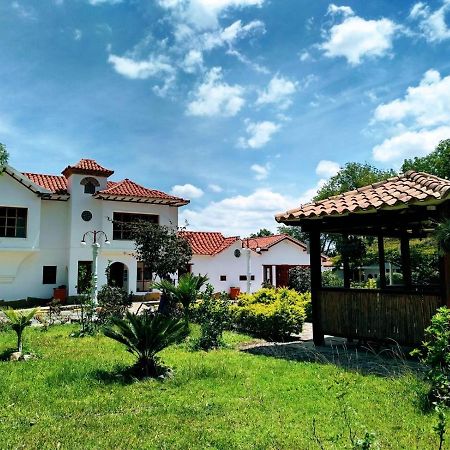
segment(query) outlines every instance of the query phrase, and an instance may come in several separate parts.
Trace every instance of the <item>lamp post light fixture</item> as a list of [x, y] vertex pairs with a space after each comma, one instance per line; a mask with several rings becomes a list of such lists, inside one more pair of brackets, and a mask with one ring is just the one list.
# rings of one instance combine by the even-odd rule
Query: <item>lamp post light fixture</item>
[[81, 242], [82, 247], [87, 245], [86, 240], [87, 236], [92, 238], [92, 255], [93, 259], [92, 268], [92, 300], [95, 307], [98, 303], [97, 296], [98, 298], [98, 256], [101, 245], [100, 246], [100, 241], [103, 237], [104, 245], [109, 246], [110, 242], [107, 236], [103, 231], [99, 230], [97, 231], [95, 230], [84, 233]]
[[256, 242], [256, 246], [255, 250], [257, 253], [261, 253], [261, 249], [258, 246], [258, 241], [255, 239], [250, 238], [246, 238], [245, 240], [244, 238], [244, 245], [246, 248], [246, 254], [247, 272], [246, 276], [247, 282], [247, 290], [246, 288], [247, 293], [251, 293], [251, 275], [252, 277], [251, 270], [251, 254], [250, 241], [252, 241]]

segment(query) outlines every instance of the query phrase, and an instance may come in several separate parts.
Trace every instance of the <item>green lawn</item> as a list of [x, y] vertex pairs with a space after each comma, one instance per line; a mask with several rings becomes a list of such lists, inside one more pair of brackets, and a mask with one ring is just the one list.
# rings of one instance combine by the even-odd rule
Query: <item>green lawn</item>
[[[39, 355], [39, 360], [14, 363], [0, 361], [0, 448], [66, 449], [115, 448], [126, 449], [147, 448], [183, 449], [192, 448], [299, 449], [320, 448], [312, 437], [312, 419], [316, 419], [316, 428], [325, 449], [349, 448], [348, 434], [342, 416], [343, 403], [337, 400], [336, 380], [349, 382], [348, 400], [354, 410], [349, 412], [353, 428], [360, 437], [367, 430], [375, 433], [381, 448], [403, 449], [438, 449], [437, 441], [432, 428], [436, 421], [436, 414], [424, 414], [420, 409], [419, 396], [427, 388], [411, 374], [398, 378], [384, 378], [347, 372], [332, 365], [295, 362], [243, 353], [233, 348], [207, 353], [190, 351], [183, 345], [168, 349], [162, 353], [164, 361], [176, 369], [174, 378], [163, 382], [152, 380], [125, 384], [113, 376], [117, 369], [131, 363], [133, 358], [119, 345], [101, 336], [78, 339], [68, 337], [71, 327], [58, 326], [46, 332], [35, 329], [26, 331], [27, 346]], [[0, 352], [14, 346], [15, 338], [12, 332], [0, 333]], [[245, 336], [229, 333], [226, 337], [231, 346], [246, 340]]]

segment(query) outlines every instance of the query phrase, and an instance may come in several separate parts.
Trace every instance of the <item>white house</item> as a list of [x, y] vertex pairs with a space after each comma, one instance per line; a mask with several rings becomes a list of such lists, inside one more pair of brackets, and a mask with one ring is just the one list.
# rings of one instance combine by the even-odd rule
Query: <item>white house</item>
[[[146, 188], [130, 180], [114, 181], [109, 180], [114, 172], [101, 166], [95, 160], [83, 159], [74, 165], [66, 167], [61, 176], [26, 173], [22, 173], [6, 165], [0, 179], [0, 299], [7, 300], [21, 299], [30, 296], [41, 298], [52, 298], [54, 288], [62, 285], [67, 286], [69, 295], [77, 295], [78, 275], [83, 266], [88, 272], [92, 266], [92, 234], [85, 235], [87, 245], [83, 247], [81, 242], [85, 233], [92, 231], [103, 231], [98, 236], [101, 245], [98, 264], [99, 286], [106, 283], [105, 269], [111, 261], [111, 278], [130, 292], [147, 291], [150, 276], [141, 263], [133, 257], [134, 244], [123, 224], [137, 219], [178, 227], [178, 209], [189, 201], [155, 190]], [[110, 242], [109, 246], [103, 245], [107, 238]]]
[[[264, 281], [278, 287], [288, 285], [289, 268], [300, 266], [309, 267], [310, 261], [307, 245], [287, 235], [277, 235], [266, 237], [242, 239], [238, 237], [225, 237], [219, 232], [199, 232], [187, 231], [182, 233], [191, 244], [193, 255], [190, 268], [191, 273], [207, 275], [211, 283], [217, 292], [229, 292], [231, 287], [239, 287], [242, 293], [247, 291], [247, 274], [248, 254], [250, 256], [251, 292], [260, 289]], [[323, 257], [324, 267], [328, 262], [327, 258]]]

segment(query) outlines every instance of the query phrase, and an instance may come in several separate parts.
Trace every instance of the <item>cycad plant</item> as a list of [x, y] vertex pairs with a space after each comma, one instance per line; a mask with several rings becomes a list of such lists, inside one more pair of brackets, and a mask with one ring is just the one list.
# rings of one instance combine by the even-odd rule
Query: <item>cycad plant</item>
[[137, 361], [134, 367], [136, 374], [145, 377], [156, 377], [162, 374], [164, 370], [164, 366], [160, 364], [159, 359], [156, 354], [165, 348], [178, 341], [184, 335], [184, 322], [159, 314], [154, 315], [148, 314], [137, 315], [129, 312], [127, 312], [124, 319], [115, 317], [111, 319], [112, 325], [104, 329], [104, 334], [108, 337], [126, 346], [128, 352], [136, 356]]
[[28, 312], [19, 312], [11, 308], [6, 308], [2, 310], [5, 315], [9, 321], [12, 329], [16, 332], [17, 336], [17, 342], [18, 352], [22, 354], [23, 348], [23, 333], [26, 327], [31, 325], [31, 321], [37, 312], [37, 309], [34, 309]]
[[208, 282], [208, 277], [204, 275], [194, 275], [187, 273], [179, 278], [177, 285], [174, 285], [171, 281], [165, 280], [154, 284], [154, 287], [170, 295], [174, 301], [183, 305], [183, 309], [185, 320], [188, 320], [191, 305], [197, 300], [200, 290]]
[[445, 253], [450, 251], [450, 219], [446, 219], [446, 220], [438, 224], [438, 225], [434, 232], [434, 237], [438, 243], [441, 253]]

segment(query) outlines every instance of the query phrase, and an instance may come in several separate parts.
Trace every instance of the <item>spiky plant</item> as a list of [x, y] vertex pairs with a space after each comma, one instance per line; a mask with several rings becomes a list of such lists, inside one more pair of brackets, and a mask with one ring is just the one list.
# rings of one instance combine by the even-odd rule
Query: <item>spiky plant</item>
[[37, 309], [33, 309], [27, 313], [25, 312], [19, 312], [11, 308], [6, 308], [2, 310], [5, 315], [10, 323], [11, 328], [16, 332], [17, 336], [17, 342], [18, 352], [22, 353], [23, 349], [23, 332], [27, 326], [31, 325], [31, 321], [37, 312]]
[[434, 237], [438, 243], [440, 248], [440, 253], [450, 252], [450, 219], [447, 219], [439, 224], [434, 232]]
[[104, 334], [108, 337], [122, 344], [126, 347], [128, 352], [132, 353], [138, 360], [134, 366], [136, 374], [145, 377], [156, 377], [160, 375], [163, 370], [163, 366], [159, 363], [159, 358], [155, 355], [165, 348], [178, 341], [183, 336], [185, 328], [182, 321], [159, 314], [154, 315], [146, 314], [137, 315], [129, 312], [127, 312], [124, 319], [115, 317], [111, 319], [112, 325], [104, 329]]
[[201, 288], [208, 282], [208, 277], [204, 275], [193, 275], [189, 273], [180, 277], [176, 286], [167, 280], [163, 280], [160, 282], [154, 284], [154, 287], [170, 295], [174, 301], [183, 305], [184, 316], [186, 320], [188, 320], [190, 307], [197, 299]]

